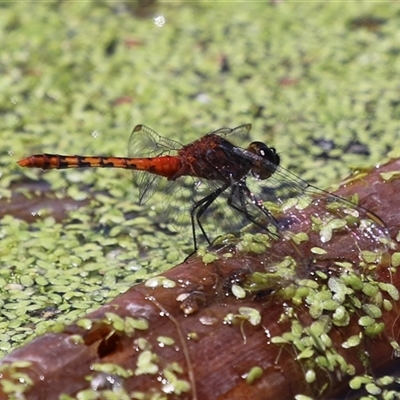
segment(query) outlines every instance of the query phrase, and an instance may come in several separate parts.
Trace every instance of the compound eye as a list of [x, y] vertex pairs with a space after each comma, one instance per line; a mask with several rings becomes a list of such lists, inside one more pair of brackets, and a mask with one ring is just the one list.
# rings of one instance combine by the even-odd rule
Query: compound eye
[[265, 143], [259, 142], [253, 142], [249, 145], [247, 150], [265, 159], [276, 166], [279, 166], [280, 162], [280, 158], [278, 154], [276, 152], [275, 148], [271, 147], [268, 147]]
[[254, 164], [251, 170], [252, 170], [253, 175], [260, 179], [266, 179], [272, 175], [276, 170], [280, 163], [280, 157], [276, 152], [275, 148], [269, 147], [264, 143], [260, 142], [253, 142], [249, 145], [247, 150], [259, 156], [266, 161], [265, 163], [260, 161]]

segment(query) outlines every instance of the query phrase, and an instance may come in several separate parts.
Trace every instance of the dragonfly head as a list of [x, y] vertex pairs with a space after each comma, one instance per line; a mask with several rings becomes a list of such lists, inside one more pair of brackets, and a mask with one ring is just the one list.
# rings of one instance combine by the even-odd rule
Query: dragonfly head
[[251, 170], [253, 175], [257, 178], [263, 180], [269, 178], [276, 170], [280, 163], [280, 157], [276, 152], [275, 148], [269, 147], [264, 143], [255, 141], [248, 146], [247, 150], [257, 155], [267, 162], [262, 162], [261, 160], [253, 165]]

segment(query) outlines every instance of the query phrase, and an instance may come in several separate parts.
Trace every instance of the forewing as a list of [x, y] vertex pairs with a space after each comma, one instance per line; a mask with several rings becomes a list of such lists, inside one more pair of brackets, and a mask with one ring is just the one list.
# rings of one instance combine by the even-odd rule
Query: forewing
[[169, 155], [173, 152], [181, 148], [183, 146], [178, 142], [161, 136], [151, 129], [143, 125], [137, 125], [133, 130], [129, 139], [128, 152], [128, 157], [135, 158], [154, 157], [164, 155]]
[[[389, 237], [388, 232], [384, 224], [376, 215], [351, 201], [322, 190], [308, 183], [282, 167], [276, 167], [259, 156], [242, 149], [234, 150], [245, 159], [260, 163], [264, 162], [264, 167], [276, 171], [267, 179], [260, 180], [257, 175], [250, 172], [245, 179], [250, 194], [248, 203], [249, 212], [254, 219], [258, 213], [259, 221], [268, 221], [263, 208], [276, 215], [280, 231], [290, 230], [291, 225], [296, 222], [298, 216], [304, 214], [304, 219], [310, 220], [311, 215], [310, 231], [318, 232], [321, 245], [326, 248], [333, 235], [346, 234], [348, 238], [354, 238], [352, 245], [348, 244], [348, 248], [376, 252], [385, 251]], [[257, 205], [262, 203], [263, 207]], [[258, 225], [263, 226], [263, 222]]]
[[244, 124], [232, 129], [233, 128], [222, 128], [212, 132], [208, 133], [208, 135], [210, 135], [214, 134], [222, 137], [225, 138], [229, 137], [229, 140], [236, 140], [240, 142], [244, 142], [244, 141], [249, 139], [250, 135], [251, 128], [251, 124]]

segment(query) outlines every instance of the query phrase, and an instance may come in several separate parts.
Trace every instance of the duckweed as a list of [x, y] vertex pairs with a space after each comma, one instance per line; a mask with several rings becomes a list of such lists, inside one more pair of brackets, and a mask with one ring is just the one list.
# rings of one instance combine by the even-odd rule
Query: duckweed
[[242, 376], [246, 379], [246, 383], [249, 385], [250, 385], [257, 380], [262, 377], [263, 373], [264, 372], [262, 368], [258, 366], [255, 366], [251, 368], [250, 371]]

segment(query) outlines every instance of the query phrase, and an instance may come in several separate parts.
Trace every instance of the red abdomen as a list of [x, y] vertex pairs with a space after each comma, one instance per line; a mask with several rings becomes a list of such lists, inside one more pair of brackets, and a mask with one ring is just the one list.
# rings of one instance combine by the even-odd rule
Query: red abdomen
[[151, 158], [135, 158], [113, 157], [77, 156], [67, 156], [52, 154], [40, 154], [29, 156], [17, 162], [21, 167], [49, 169], [84, 168], [123, 168], [144, 171], [169, 178], [173, 177], [181, 168], [182, 164], [180, 158], [175, 156], [163, 156]]

